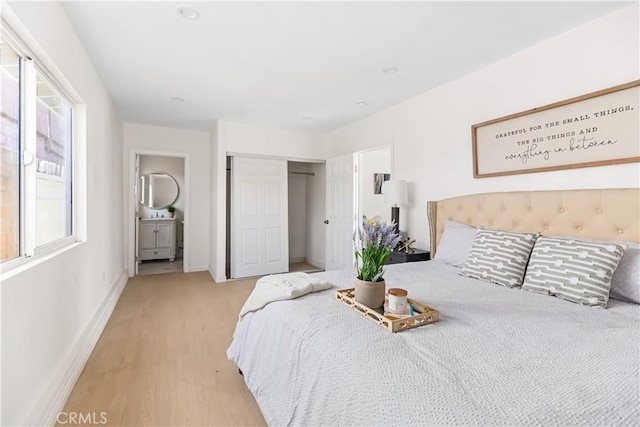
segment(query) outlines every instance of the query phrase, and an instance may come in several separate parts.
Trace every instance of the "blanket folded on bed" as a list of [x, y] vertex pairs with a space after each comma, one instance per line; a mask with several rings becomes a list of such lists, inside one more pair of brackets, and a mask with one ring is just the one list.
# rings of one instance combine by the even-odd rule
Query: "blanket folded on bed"
[[240, 311], [239, 317], [240, 321], [247, 313], [259, 310], [271, 302], [298, 298], [309, 293], [330, 289], [333, 285], [316, 277], [304, 273], [298, 272], [266, 276], [259, 279], [256, 284], [254, 289]]

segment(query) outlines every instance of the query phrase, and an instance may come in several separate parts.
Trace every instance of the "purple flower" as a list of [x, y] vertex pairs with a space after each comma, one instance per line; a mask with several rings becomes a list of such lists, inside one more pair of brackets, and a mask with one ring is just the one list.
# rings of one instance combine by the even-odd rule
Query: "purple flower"
[[383, 265], [389, 256], [391, 252], [398, 244], [400, 240], [400, 236], [395, 231], [395, 223], [388, 224], [378, 218], [368, 219], [364, 215], [361, 226], [354, 233], [353, 237], [355, 249], [356, 265], [358, 272], [358, 278], [362, 280], [373, 281], [381, 280], [384, 273]]

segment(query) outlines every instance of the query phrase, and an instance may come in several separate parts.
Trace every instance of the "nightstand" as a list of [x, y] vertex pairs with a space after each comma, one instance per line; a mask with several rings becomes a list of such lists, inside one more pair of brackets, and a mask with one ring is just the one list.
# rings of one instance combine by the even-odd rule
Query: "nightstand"
[[422, 261], [426, 261], [430, 259], [430, 252], [428, 251], [418, 249], [414, 249], [407, 253], [404, 251], [392, 251], [390, 256], [385, 265], [394, 264], [411, 262]]

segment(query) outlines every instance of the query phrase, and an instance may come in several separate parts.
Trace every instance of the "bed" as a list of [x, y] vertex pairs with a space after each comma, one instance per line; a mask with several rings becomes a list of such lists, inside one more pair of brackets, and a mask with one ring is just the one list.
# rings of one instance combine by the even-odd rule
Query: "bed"
[[[238, 324], [227, 353], [241, 371], [268, 424], [273, 425], [638, 425], [640, 421], [640, 305], [610, 298], [606, 309], [587, 307], [551, 296], [509, 288], [460, 275], [461, 268], [438, 261], [437, 252], [447, 221], [514, 231], [537, 232], [547, 235], [639, 242], [640, 194], [639, 189], [610, 189], [480, 194], [428, 203], [432, 253], [437, 260], [387, 266], [386, 283], [407, 289], [411, 297], [440, 310], [440, 322], [392, 335], [333, 299], [333, 290], [310, 294], [294, 300], [273, 302], [260, 310], [246, 315]], [[355, 273], [351, 269], [318, 273], [338, 289], [352, 286]]]

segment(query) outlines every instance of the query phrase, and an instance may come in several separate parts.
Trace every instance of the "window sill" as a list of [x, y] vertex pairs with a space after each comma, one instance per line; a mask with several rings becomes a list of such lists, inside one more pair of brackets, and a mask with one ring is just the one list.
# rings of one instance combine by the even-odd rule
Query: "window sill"
[[84, 241], [76, 241], [54, 249], [28, 257], [24, 257], [10, 261], [1, 266], [0, 267], [0, 273], [3, 282], [49, 260], [54, 258], [85, 243]]

